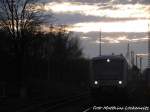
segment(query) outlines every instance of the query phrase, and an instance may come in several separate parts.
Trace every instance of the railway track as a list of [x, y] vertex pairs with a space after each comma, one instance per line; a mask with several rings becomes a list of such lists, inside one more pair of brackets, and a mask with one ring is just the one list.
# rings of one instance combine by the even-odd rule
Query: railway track
[[48, 101], [42, 103], [36, 104], [31, 105], [23, 108], [23, 107], [20, 109], [16, 110], [16, 112], [45, 112], [54, 110], [58, 108], [60, 108], [64, 106], [72, 103], [75, 102], [88, 98], [90, 94], [88, 93], [90, 92], [87, 92], [77, 95], [67, 97], [55, 100], [55, 101], [48, 100]]

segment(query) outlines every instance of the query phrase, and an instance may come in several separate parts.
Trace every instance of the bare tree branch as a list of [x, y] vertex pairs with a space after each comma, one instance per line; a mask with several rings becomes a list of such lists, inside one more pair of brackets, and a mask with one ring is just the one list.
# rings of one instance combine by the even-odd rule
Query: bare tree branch
[[0, 11], [2, 14], [0, 16], [0, 22], [4, 23], [2, 24], [4, 25], [0, 24], [2, 28], [3, 27], [8, 27], [7, 30], [9, 29], [10, 32], [13, 36], [13, 38], [22, 38], [22, 36], [23, 30], [30, 31], [31, 31], [42, 23], [43, 21], [40, 20], [40, 16], [36, 16], [39, 14], [40, 14], [38, 10], [36, 10], [35, 6], [37, 5], [33, 4], [36, 1], [34, 0], [0, 0]]

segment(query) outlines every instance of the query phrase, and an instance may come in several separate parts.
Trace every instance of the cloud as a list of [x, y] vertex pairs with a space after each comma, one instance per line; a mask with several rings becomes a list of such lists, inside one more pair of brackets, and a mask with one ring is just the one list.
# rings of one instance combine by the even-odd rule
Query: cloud
[[[126, 43], [147, 43], [148, 39], [147, 33], [141, 33], [143, 32], [139, 33], [135, 33], [131, 32], [133, 33], [118, 32], [114, 33], [115, 32], [102, 32], [101, 39], [102, 37], [101, 41], [102, 39], [102, 43], [112, 43], [110, 44], [115, 43], [119, 44]], [[88, 33], [78, 33], [78, 35], [81, 39], [82, 38], [82, 40], [85, 40], [91, 41], [96, 44], [97, 43], [99, 43], [99, 32], [92, 32]], [[83, 37], [87, 37], [84, 39], [83, 39], [84, 38]]]
[[112, 0], [112, 3], [115, 4], [150, 4], [150, 1], [148, 0]]
[[79, 38], [82, 40], [89, 40], [90, 38], [91, 37], [84, 36]]
[[49, 11], [50, 10], [51, 10], [55, 13], [76, 13], [74, 14], [79, 13], [80, 14], [91, 15], [87, 13], [90, 13], [91, 11], [94, 12], [92, 11], [97, 11], [99, 7], [97, 5], [93, 5], [83, 4], [85, 5], [81, 4], [77, 4], [70, 2], [64, 2], [60, 3], [54, 2], [49, 2], [51, 3], [47, 3], [45, 6], [45, 10]]
[[148, 56], [148, 53], [139, 53], [141, 54], [136, 54], [137, 56], [142, 57]]
[[[82, 23], [86, 22], [84, 23], [91, 22], [117, 22], [122, 21], [126, 22], [125, 21], [137, 20], [141, 19], [139, 20], [143, 20], [146, 18], [131, 18], [127, 17], [126, 19], [126, 17], [122, 18], [115, 17], [111, 18], [113, 17], [104, 17], [92, 16], [88, 15], [86, 16], [81, 14], [67, 13], [55, 13], [53, 16], [54, 20], [55, 19], [57, 20], [53, 23], [60, 24], [65, 24], [70, 25], [78, 23]], [[49, 18], [48, 19], [49, 21]]]
[[[61, 24], [68, 24], [69, 25], [81, 22], [85, 22], [98, 21], [102, 20], [102, 18], [101, 18], [94, 16], [85, 16], [80, 14], [68, 13], [59, 13], [58, 15], [58, 13], [54, 15], [54, 19], [55, 17], [57, 19], [56, 23]], [[106, 18], [103, 19], [104, 21], [105, 19]]]
[[113, 37], [105, 37], [101, 39], [103, 40], [101, 41], [105, 41], [103, 42], [106, 43], [116, 44], [120, 43], [120, 40], [112, 38]]
[[[148, 39], [147, 34], [147, 27], [148, 21], [150, 18], [150, 0], [42, 0], [40, 1], [45, 2], [46, 7], [45, 8], [45, 13], [49, 14], [52, 11], [56, 19], [55, 23], [58, 24], [65, 24], [70, 25], [73, 30], [74, 32], [75, 30], [75, 35], [77, 35], [80, 37], [84, 52], [87, 56], [93, 57], [98, 55], [99, 47], [99, 34], [100, 28], [102, 31], [102, 54], [110, 54], [113, 52], [116, 54], [124, 53], [125, 55], [127, 47], [127, 43], [129, 42], [131, 46], [131, 49], [135, 51], [135, 53], [140, 54], [147, 53], [147, 43]], [[143, 61], [144, 65], [146, 65], [146, 61]]]
[[49, 3], [50, 2], [56, 2], [60, 3], [65, 2], [72, 2], [85, 4], [89, 3], [87, 4], [100, 3], [107, 3], [112, 1], [110, 0], [41, 0], [41, 2]]
[[50, 10], [56, 14], [79, 14], [85, 16], [93, 16], [100, 17], [117, 18], [149, 18], [150, 16], [149, 11], [150, 7], [149, 5], [135, 4], [137, 5], [129, 4], [124, 5], [120, 4], [115, 5], [109, 4], [104, 4], [106, 5], [100, 4], [84, 4], [71, 2], [64, 2], [60, 3], [56, 2], [50, 2], [45, 5], [45, 10], [48, 11]]
[[88, 22], [78, 23], [74, 24], [72, 28], [69, 29], [69, 30], [77, 32], [82, 32], [86, 33], [95, 31], [99, 31], [101, 30], [103, 32], [147, 32], [148, 30], [148, 20], [133, 20], [131, 21], [126, 21], [110, 22]]
[[[105, 25], [112, 22], [117, 23], [117, 24], [112, 26], [117, 26], [121, 27], [118, 24], [121, 20], [121, 22], [125, 21], [124, 22], [133, 20], [134, 21], [140, 19], [141, 21], [145, 21], [145, 20], [150, 18], [150, 12], [149, 14], [150, 6], [150, 5], [136, 4], [137, 5], [129, 4], [111, 4], [117, 0], [115, 0], [71, 0], [47, 0], [47, 2], [45, 5], [45, 15], [52, 14], [53, 12], [53, 17], [57, 20], [53, 23], [60, 24], [74, 25], [73, 26], [73, 27], [77, 25], [79, 23], [87, 24], [87, 27], [85, 26], [81, 26], [79, 29], [79, 26], [75, 28], [73, 28], [74, 30], [72, 31], [79, 31], [90, 32], [90, 27], [91, 29], [91, 31], [97, 31], [99, 30], [99, 26], [97, 26], [97, 25], [93, 27], [94, 23], [92, 26], [88, 26], [88, 24], [91, 24], [92, 22], [99, 25], [100, 21], [102, 23], [106, 23]], [[133, 28], [133, 26], [128, 28], [131, 32], [133, 29], [137, 29], [138, 27]], [[50, 17], [46, 17], [49, 22], [51, 23], [51, 20], [48, 18]], [[128, 29], [122, 25], [121, 28], [124, 27], [122, 28]], [[115, 31], [116, 32], [118, 31], [113, 28]], [[109, 1], [111, 2], [109, 3], [108, 1]], [[142, 23], [145, 24], [145, 22]], [[104, 28], [107, 29], [109, 28]], [[120, 1], [122, 0], [118, 0]], [[125, 0], [127, 1], [129, 0]]]
[[[125, 37], [127, 36], [123, 36], [121, 37], [106, 37], [102, 38], [101, 44], [102, 43], [115, 44], [128, 43], [134, 43], [143, 42], [147, 42], [148, 38], [136, 38], [132, 39]], [[100, 43], [99, 38], [96, 40], [95, 39], [95, 43]]]
[[84, 4], [89, 4], [98, 3], [96, 4], [100, 3], [102, 4], [103, 3], [104, 4], [105, 3], [120, 4], [138, 4], [136, 3], [141, 4], [150, 4], [150, 1], [148, 0], [41, 0], [41, 2], [47, 3], [52, 2], [56, 2], [60, 3], [65, 2], [75, 2], [76, 4], [76, 2]]

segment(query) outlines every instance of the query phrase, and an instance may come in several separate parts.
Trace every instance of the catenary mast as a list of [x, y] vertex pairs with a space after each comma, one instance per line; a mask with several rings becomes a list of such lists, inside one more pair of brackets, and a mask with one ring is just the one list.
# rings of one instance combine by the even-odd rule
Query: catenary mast
[[150, 68], [150, 34], [149, 27], [149, 23], [148, 25], [148, 68]]
[[99, 56], [101, 56], [101, 29], [100, 29], [99, 42]]

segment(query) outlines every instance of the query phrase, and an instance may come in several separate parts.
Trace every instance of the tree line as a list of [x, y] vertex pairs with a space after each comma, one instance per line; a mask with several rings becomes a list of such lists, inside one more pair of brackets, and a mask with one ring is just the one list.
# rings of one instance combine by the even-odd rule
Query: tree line
[[[66, 26], [62, 25], [55, 25], [51, 24], [48, 32], [41, 32], [41, 26], [45, 23], [45, 19], [48, 15], [42, 15], [42, 10], [37, 8], [36, 5], [39, 5], [39, 2], [36, 0], [0, 0], [0, 37], [1, 35], [0, 42], [0, 57], [2, 68], [1, 82], [11, 82], [16, 83], [16, 87], [20, 88], [28, 85], [29, 81], [32, 84], [36, 82], [35, 80], [48, 80], [55, 81], [59, 76], [59, 80], [64, 82], [67, 80], [73, 81], [72, 76], [77, 82], [74, 82], [74, 86], [79, 84], [78, 82], [81, 82], [87, 80], [86, 72], [88, 68], [88, 62], [83, 56], [82, 49], [80, 45], [80, 41], [73, 33], [66, 30]], [[51, 20], [51, 14], [49, 17]], [[36, 86], [37, 83], [33, 85]], [[45, 86], [47, 85], [42, 85]]]

